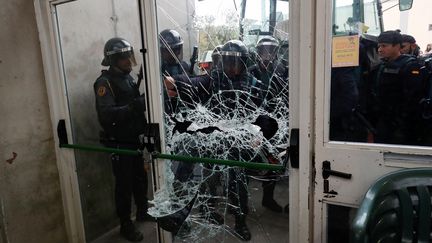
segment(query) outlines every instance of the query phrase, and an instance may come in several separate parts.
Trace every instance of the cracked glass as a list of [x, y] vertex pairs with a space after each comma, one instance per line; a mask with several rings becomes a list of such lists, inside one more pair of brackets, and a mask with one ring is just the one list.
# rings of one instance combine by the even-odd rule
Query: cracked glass
[[161, 68], [166, 153], [190, 157], [223, 160], [229, 164], [207, 163], [193, 163], [165, 159], [164, 183], [154, 196], [148, 213], [158, 218], [159, 226], [172, 233], [174, 242], [198, 242], [213, 241], [232, 242], [252, 240], [256, 242], [288, 242], [288, 171], [284, 169], [278, 170], [253, 169], [229, 165], [230, 161], [249, 163], [271, 164], [286, 167], [289, 128], [288, 83], [288, 23], [289, 5], [287, 1], [256, 0], [234, 1], [230, 0], [172, 1], [157, 1], [157, 12]]

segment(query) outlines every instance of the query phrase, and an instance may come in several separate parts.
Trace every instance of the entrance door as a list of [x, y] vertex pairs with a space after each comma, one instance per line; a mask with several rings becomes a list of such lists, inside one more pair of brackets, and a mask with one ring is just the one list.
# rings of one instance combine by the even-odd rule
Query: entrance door
[[[93, 85], [103, 69], [108, 68], [101, 66], [105, 42], [114, 37], [122, 37], [129, 41], [135, 50], [138, 64], [130, 74], [136, 79], [142, 62], [139, 51], [142, 47], [138, 1], [133, 0], [109, 1], [36, 1], [36, 8], [44, 62], [44, 66], [54, 128], [60, 120], [68, 127], [68, 143], [75, 144], [101, 146], [99, 133], [101, 129], [96, 112]], [[70, 242], [124, 242], [120, 236], [118, 226], [120, 222], [116, 214], [115, 200], [114, 175], [112, 169], [112, 156], [108, 153], [100, 153], [77, 150], [62, 149], [57, 151], [58, 165], [61, 179], [66, 221]], [[156, 224], [146, 222], [137, 225], [144, 234], [146, 239], [153, 242], [157, 241]], [[151, 199], [151, 186], [148, 186], [148, 195]], [[144, 88], [141, 84], [141, 93]], [[148, 183], [152, 184], [150, 177]]]
[[[288, 172], [243, 168], [230, 165], [231, 162], [270, 164], [284, 166], [289, 131], [288, 88], [288, 23], [289, 5], [287, 1], [250, 0], [246, 1], [166, 1], [144, 2], [147, 23], [145, 35], [149, 57], [149, 71], [152, 89], [151, 93], [153, 105], [151, 109], [154, 119], [159, 119], [161, 126], [162, 153], [171, 155], [220, 160], [229, 164], [197, 163], [188, 163], [174, 159], [156, 161], [162, 177], [160, 190], [155, 193], [154, 206], [149, 212], [163, 220], [176, 218], [176, 224], [166, 225], [162, 221], [160, 225], [175, 242], [236, 242], [247, 239], [242, 219], [249, 228], [252, 242], [288, 242], [289, 237], [288, 190]], [[228, 71], [232, 66], [242, 70], [235, 76], [231, 76]], [[262, 76], [258, 79], [248, 74], [252, 68]], [[263, 69], [258, 69], [264, 55], [268, 59]], [[158, 21], [150, 23], [155, 13]], [[268, 137], [263, 135], [266, 129], [270, 129]], [[265, 37], [260, 46], [256, 45]]]
[[[372, 1], [334, 0], [334, 1], [317, 1], [317, 9], [323, 9], [325, 14], [317, 14], [316, 48], [315, 103], [315, 165], [314, 193], [313, 242], [349, 242], [351, 223], [355, 212], [368, 188], [382, 175], [405, 168], [431, 166], [430, 147], [425, 146], [428, 139], [421, 141], [422, 136], [430, 132], [421, 119], [415, 122], [413, 110], [417, 110], [416, 104], [407, 109], [391, 113], [392, 109], [407, 99], [402, 95], [393, 100], [382, 100], [388, 92], [401, 92], [390, 88], [383, 90], [382, 83], [373, 81], [373, 75], [379, 72], [379, 59], [377, 55], [376, 37], [382, 30], [400, 30], [402, 34], [409, 34], [415, 37], [420, 48], [424, 47], [430, 31], [416, 29], [422, 22], [423, 11], [430, 11], [430, 6], [419, 0], [414, 1], [412, 9], [400, 13], [396, 2], [389, 1]], [[411, 132], [401, 132], [403, 124], [393, 125], [401, 120], [409, 121], [405, 128]], [[411, 113], [410, 118], [403, 117], [402, 112]], [[395, 128], [391, 132], [385, 131], [390, 127]], [[417, 133], [416, 138], [411, 140], [413, 133]], [[398, 140], [398, 132], [400, 135], [404, 140]], [[423, 126], [423, 130], [419, 134], [419, 128]], [[382, 9], [382, 16], [378, 15]], [[388, 120], [388, 124], [381, 123]]]

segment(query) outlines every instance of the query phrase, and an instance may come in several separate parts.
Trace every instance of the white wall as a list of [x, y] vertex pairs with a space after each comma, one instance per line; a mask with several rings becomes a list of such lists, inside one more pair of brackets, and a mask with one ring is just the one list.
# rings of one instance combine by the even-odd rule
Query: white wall
[[[27, 0], [15, 0], [13, 1], [2, 1], [0, 9], [0, 72], [0, 111], [2, 115], [0, 121], [0, 201], [2, 213], [0, 215], [0, 243], [28, 243], [37, 242], [52, 243], [67, 242], [58, 172], [55, 158], [53, 137], [42, 65], [41, 54], [33, 4]], [[12, 158], [13, 151], [18, 155], [10, 164], [5, 161]]]

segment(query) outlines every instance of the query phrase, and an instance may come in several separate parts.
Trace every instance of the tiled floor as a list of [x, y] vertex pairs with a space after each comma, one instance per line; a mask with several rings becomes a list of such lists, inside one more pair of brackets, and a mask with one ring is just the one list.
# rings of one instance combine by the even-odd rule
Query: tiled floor
[[[261, 182], [253, 180], [251, 180], [249, 185], [251, 196], [250, 205], [251, 211], [247, 218], [247, 223], [252, 233], [252, 238], [250, 243], [288, 243], [289, 234], [288, 217], [288, 213], [275, 213], [261, 206], [262, 192]], [[288, 202], [288, 178], [285, 178], [278, 182], [274, 193], [276, 201], [282, 206], [285, 206]], [[156, 224], [154, 223], [147, 222], [138, 225], [144, 236], [144, 240], [141, 242], [150, 243], [157, 242], [156, 237]], [[129, 242], [120, 237], [119, 232], [119, 226], [91, 243], [125, 243]], [[205, 243], [232, 243], [243, 242], [228, 232], [231, 230], [226, 230], [211, 239], [206, 239]], [[226, 214], [225, 223], [226, 223], [225, 227], [228, 229], [233, 227], [234, 223], [233, 216], [229, 214]], [[185, 242], [177, 238], [174, 242]]]

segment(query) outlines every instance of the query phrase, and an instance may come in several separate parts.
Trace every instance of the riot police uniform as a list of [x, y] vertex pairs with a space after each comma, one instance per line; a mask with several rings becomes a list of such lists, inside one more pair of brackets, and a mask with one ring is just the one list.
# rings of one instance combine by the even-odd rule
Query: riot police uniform
[[[213, 69], [210, 75], [206, 75], [190, 78], [186, 76], [176, 76], [176, 84], [178, 95], [186, 97], [192, 97], [196, 102], [209, 104], [209, 108], [213, 114], [235, 114], [235, 110], [241, 108], [247, 110], [255, 109], [262, 104], [264, 95], [262, 82], [258, 80], [247, 72], [246, 62], [249, 57], [248, 51], [243, 43], [238, 40], [231, 40], [222, 46], [220, 53], [220, 59], [219, 68]], [[228, 198], [235, 207], [232, 211], [235, 217], [235, 232], [240, 235], [242, 239], [247, 241], [251, 239], [251, 235], [246, 223], [246, 216], [249, 210], [248, 205], [248, 192], [246, 171], [241, 168], [230, 168], [228, 172]], [[227, 159], [236, 160], [245, 160], [250, 161], [254, 160], [247, 151], [231, 147]]]
[[[376, 108], [376, 113], [377, 121], [376, 126], [377, 134], [374, 141], [380, 143], [403, 144], [408, 144], [412, 145], [421, 143], [418, 140], [420, 136], [419, 125], [421, 121], [421, 112], [419, 103], [423, 96], [424, 92], [424, 87], [423, 76], [421, 75], [419, 62], [413, 56], [402, 54], [392, 61], [386, 60], [380, 65], [376, 80], [374, 92], [377, 101]], [[401, 38], [396, 34], [383, 32], [378, 39], [381, 42], [386, 42], [388, 38], [393, 38], [397, 37], [397, 43], [401, 43]], [[388, 43], [392, 43], [390, 39]]]
[[[130, 62], [134, 63], [132, 46], [125, 40], [121, 38], [112, 38], [105, 44], [103, 66], [110, 66], [108, 70], [103, 70], [101, 74], [94, 83], [94, 89], [96, 100], [96, 108], [99, 120], [103, 130], [101, 139], [106, 146], [122, 149], [137, 150], [139, 147], [138, 135], [143, 133], [146, 122], [144, 114], [145, 108], [144, 101], [144, 97], [139, 94], [138, 86], [129, 74], [131, 67], [124, 69], [117, 66], [119, 59], [129, 59]], [[135, 156], [112, 154], [112, 160], [113, 172], [115, 176], [115, 198], [117, 214], [121, 222], [121, 234], [130, 241], [139, 241], [143, 239], [143, 234], [136, 229], [131, 220], [131, 205], [133, 196], [137, 209], [137, 221], [143, 220], [147, 219], [147, 176], [144, 166], [144, 162], [140, 156]]]
[[[159, 41], [161, 56], [161, 71], [163, 75], [168, 76], [173, 76], [183, 74], [188, 74], [190, 70], [190, 65], [183, 60], [183, 39], [177, 31], [170, 29], [164, 29], [159, 35]], [[179, 108], [180, 102], [178, 102], [177, 98], [169, 98], [165, 92], [164, 99], [165, 111], [169, 114], [176, 112]]]
[[[258, 41], [256, 47], [258, 62], [248, 68], [250, 74], [262, 82], [262, 89], [264, 93], [264, 100], [266, 109], [269, 113], [273, 111], [278, 102], [283, 102], [288, 108], [288, 70], [282, 63], [278, 63], [278, 56], [279, 42], [273, 37], [269, 36], [265, 36]], [[276, 183], [277, 174], [271, 171], [266, 174], [268, 180], [262, 182], [263, 191], [262, 205], [276, 212], [282, 212], [283, 210], [281, 206], [274, 200], [274, 191]]]

